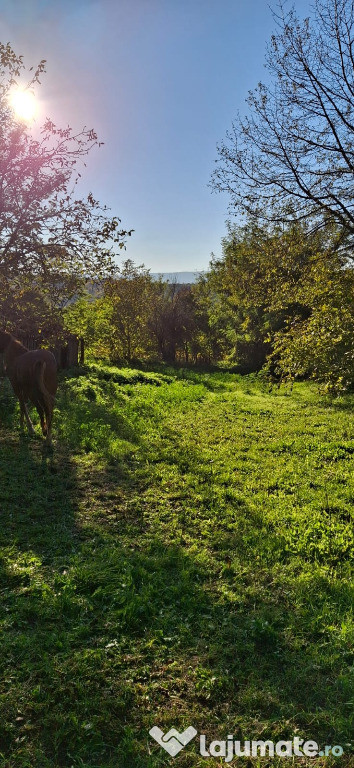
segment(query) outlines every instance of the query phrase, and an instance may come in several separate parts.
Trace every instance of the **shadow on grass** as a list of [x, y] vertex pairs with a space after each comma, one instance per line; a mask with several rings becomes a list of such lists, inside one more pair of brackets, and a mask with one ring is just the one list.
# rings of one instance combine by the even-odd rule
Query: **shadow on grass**
[[323, 397], [323, 406], [327, 409], [331, 409], [341, 411], [346, 411], [353, 414], [354, 410], [354, 394], [348, 394], [344, 397], [331, 397], [333, 398], [327, 396]]
[[0, 376], [0, 428], [9, 427], [13, 425], [15, 413], [17, 408], [16, 401], [9, 382], [7, 378]]
[[[283, 543], [243, 498], [230, 497], [227, 510], [221, 510], [209, 490], [213, 475], [201, 470], [198, 450], [178, 445], [178, 435], [170, 429], [163, 459], [175, 464], [179, 473], [194, 472], [197, 493], [194, 511], [180, 499], [164, 497], [165, 508], [143, 494], [155, 486], [146, 445], [139, 464], [132, 455], [114, 466], [78, 467], [65, 444], [58, 444], [52, 456], [43, 451], [42, 444], [6, 431], [1, 437], [0, 456], [2, 525], [0, 535], [2, 557], [0, 574], [6, 635], [2, 645], [2, 711], [0, 731], [0, 752], [9, 768], [42, 767], [154, 768], [162, 763], [158, 748], [151, 756], [147, 748], [147, 730], [157, 722], [164, 729], [192, 724], [214, 738], [225, 738], [228, 732], [243, 739], [259, 737], [266, 725], [266, 738], [291, 738], [297, 728], [308, 737], [329, 744], [345, 743], [348, 737], [346, 720], [349, 685], [346, 673], [350, 657], [345, 634], [338, 631], [351, 607], [348, 584], [340, 585], [316, 568], [304, 570], [302, 580], [297, 579], [301, 564], [284, 552]], [[111, 419], [110, 426], [117, 431], [126, 428], [125, 439], [141, 445], [142, 436], [125, 421], [113, 421], [104, 405], [91, 400], [75, 409], [72, 441], [85, 413], [93, 424]], [[194, 746], [179, 759], [181, 768], [198, 764]]]
[[[15, 734], [26, 735], [25, 724], [30, 727], [36, 750], [52, 766], [68, 766], [83, 761], [84, 766], [156, 766], [145, 750], [147, 731], [158, 720], [160, 728], [180, 727], [193, 717], [193, 725], [211, 736], [224, 738], [228, 731], [243, 739], [257, 735], [267, 721], [267, 738], [292, 738], [295, 728], [322, 743], [340, 743], [346, 738], [344, 717], [333, 718], [331, 711], [344, 698], [343, 679], [338, 680], [334, 646], [326, 643], [320, 627], [329, 586], [309, 582], [309, 592], [317, 607], [294, 609], [290, 600], [282, 599], [280, 585], [277, 598], [264, 583], [264, 599], [252, 597], [252, 578], [241, 586], [248, 587], [246, 596], [240, 591], [237, 602], [213, 591], [210, 569], [188, 554], [182, 544], [166, 544], [153, 537], [148, 541], [127, 540], [123, 542], [96, 536], [82, 546], [80, 553], [67, 557], [66, 574], [57, 574], [54, 592], [33, 590], [25, 600], [18, 597], [11, 653], [19, 659], [11, 709], [15, 723], [19, 710], [23, 725], [19, 724]], [[12, 731], [3, 733], [2, 745], [17, 753]], [[222, 574], [224, 585], [234, 588], [235, 570]], [[318, 651], [308, 627], [316, 625]]]
[[8, 546], [14, 545], [27, 550], [32, 550], [43, 555], [48, 562], [53, 558], [70, 550], [77, 534], [75, 519], [75, 471], [68, 455], [58, 449], [53, 453], [49, 452], [43, 441], [39, 438], [34, 440], [16, 432], [7, 432], [0, 442], [0, 458], [2, 531], [3, 545]]

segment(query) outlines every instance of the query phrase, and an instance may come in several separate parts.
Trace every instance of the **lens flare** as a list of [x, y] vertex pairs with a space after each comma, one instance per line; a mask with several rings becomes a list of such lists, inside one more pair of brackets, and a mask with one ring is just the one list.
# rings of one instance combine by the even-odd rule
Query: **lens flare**
[[29, 122], [34, 119], [37, 111], [37, 104], [34, 95], [31, 91], [19, 88], [15, 88], [11, 93], [9, 97], [9, 102], [16, 116], [22, 120]]

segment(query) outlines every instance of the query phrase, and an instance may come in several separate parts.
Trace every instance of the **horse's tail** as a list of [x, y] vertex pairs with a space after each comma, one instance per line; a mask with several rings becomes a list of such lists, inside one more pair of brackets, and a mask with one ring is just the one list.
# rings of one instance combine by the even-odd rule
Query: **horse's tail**
[[50, 394], [50, 393], [46, 387], [44, 380], [44, 374], [46, 367], [46, 362], [42, 360], [37, 360], [35, 364], [35, 380], [37, 391], [37, 397], [40, 405], [43, 409], [46, 417], [47, 427], [49, 431], [50, 429], [54, 405], [54, 396]]

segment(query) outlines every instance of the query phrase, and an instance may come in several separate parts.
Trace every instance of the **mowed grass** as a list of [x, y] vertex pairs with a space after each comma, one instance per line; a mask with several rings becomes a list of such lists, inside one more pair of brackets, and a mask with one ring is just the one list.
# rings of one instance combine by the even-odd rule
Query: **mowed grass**
[[197, 738], [173, 759], [147, 735], [152, 725], [182, 730], [191, 725], [212, 739], [291, 739], [296, 735], [327, 745], [343, 745], [344, 757], [289, 760], [234, 759], [233, 766], [351, 765], [353, 679], [350, 675], [353, 595], [350, 568], [353, 545], [353, 446], [350, 396], [328, 401], [307, 383], [271, 392], [255, 377], [239, 377], [228, 373], [199, 374], [188, 371], [143, 372], [95, 365], [62, 378], [57, 402], [54, 452], [47, 454], [41, 439], [30, 440], [19, 433], [17, 406], [6, 381], [0, 381], [0, 579], [1, 601], [0, 768], [157, 768], [174, 765], [180, 768], [220, 768], [224, 760], [199, 756]]

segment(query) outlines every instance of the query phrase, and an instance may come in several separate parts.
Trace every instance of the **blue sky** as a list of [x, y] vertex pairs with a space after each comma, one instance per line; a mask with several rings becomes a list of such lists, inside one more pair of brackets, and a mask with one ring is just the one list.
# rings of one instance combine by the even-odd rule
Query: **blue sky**
[[[265, 78], [264, 59], [266, 44], [275, 26], [267, 0], [55, 0], [0, 0], [1, 42], [10, 42], [17, 53], [24, 54], [26, 63], [31, 66], [43, 58], [47, 59], [47, 73], [38, 92], [42, 117], [49, 116], [62, 125], [95, 127], [105, 145], [90, 157], [83, 175], [82, 192], [90, 191], [122, 219], [122, 226], [135, 229], [124, 256], [144, 264], [154, 272], [207, 269], [211, 252], [219, 254], [228, 214], [227, 196], [212, 193], [208, 185], [217, 155], [216, 146], [224, 137], [238, 111], [243, 112], [248, 90]], [[297, 0], [295, 4], [300, 15], [308, 13], [309, 1]]]

